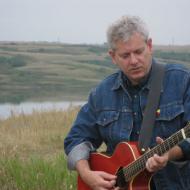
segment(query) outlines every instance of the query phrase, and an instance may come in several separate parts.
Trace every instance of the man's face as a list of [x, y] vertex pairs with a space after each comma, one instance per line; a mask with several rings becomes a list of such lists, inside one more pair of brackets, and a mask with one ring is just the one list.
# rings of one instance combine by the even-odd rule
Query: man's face
[[145, 41], [143, 37], [140, 34], [134, 33], [127, 42], [119, 41], [116, 43], [116, 47], [115, 50], [111, 50], [109, 53], [112, 58], [113, 63], [118, 65], [118, 66], [127, 76], [131, 82], [135, 85], [139, 83], [148, 73], [151, 67], [152, 53], [152, 40], [148, 38], [148, 41]]

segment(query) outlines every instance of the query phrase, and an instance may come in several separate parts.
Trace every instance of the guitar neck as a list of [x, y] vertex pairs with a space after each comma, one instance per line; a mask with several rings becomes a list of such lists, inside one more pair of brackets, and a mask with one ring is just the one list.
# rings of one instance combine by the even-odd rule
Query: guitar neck
[[155, 154], [162, 155], [172, 148], [173, 147], [178, 144], [184, 139], [186, 139], [189, 135], [190, 137], [190, 123], [188, 123], [184, 128], [175, 133], [164, 141], [163, 143], [159, 144], [152, 149], [145, 153], [143, 155], [133, 162], [126, 167], [123, 168], [123, 171], [122, 171], [125, 177], [125, 181], [129, 181], [140, 172], [144, 170], [147, 160]]

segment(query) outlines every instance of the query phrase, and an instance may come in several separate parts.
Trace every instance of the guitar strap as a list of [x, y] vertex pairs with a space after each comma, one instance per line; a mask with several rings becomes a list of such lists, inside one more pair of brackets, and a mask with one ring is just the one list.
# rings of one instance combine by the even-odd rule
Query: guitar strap
[[152, 72], [151, 70], [152, 80], [150, 86], [150, 90], [148, 95], [147, 104], [145, 109], [142, 123], [139, 137], [138, 144], [138, 145], [140, 149], [143, 153], [148, 149], [152, 135], [152, 132], [155, 120], [156, 114], [156, 112], [158, 108], [159, 103], [160, 95], [161, 90], [164, 76], [165, 68], [165, 64], [155, 63], [156, 62], [152, 63]]

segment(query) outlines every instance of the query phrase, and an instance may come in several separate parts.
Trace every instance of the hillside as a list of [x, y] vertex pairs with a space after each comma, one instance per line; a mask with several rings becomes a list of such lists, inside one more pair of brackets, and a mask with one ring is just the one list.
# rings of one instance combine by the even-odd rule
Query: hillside
[[[109, 74], [114, 72], [117, 68], [112, 63], [107, 53], [107, 49], [106, 45], [76, 45], [56, 43], [36, 42], [26, 43], [4, 42], [0, 42], [0, 102], [13, 102], [17, 103], [25, 101], [44, 101], [81, 100], [86, 100], [88, 92], [102, 79]], [[154, 53], [157, 59], [161, 61], [174, 62], [181, 63], [189, 66], [190, 60], [190, 46], [155, 46], [155, 50]]]

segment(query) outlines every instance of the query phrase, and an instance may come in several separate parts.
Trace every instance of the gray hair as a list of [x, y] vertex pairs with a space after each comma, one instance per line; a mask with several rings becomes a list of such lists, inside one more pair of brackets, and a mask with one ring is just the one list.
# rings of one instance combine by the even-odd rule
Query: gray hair
[[120, 40], [127, 42], [131, 36], [135, 33], [140, 33], [145, 40], [145, 41], [148, 40], [149, 34], [149, 33], [148, 29], [146, 25], [139, 17], [131, 16], [123, 16], [118, 20], [113, 23], [113, 24], [108, 27], [107, 34], [107, 38], [108, 46], [109, 48], [114, 50], [116, 47], [115, 48], [116, 43]]

